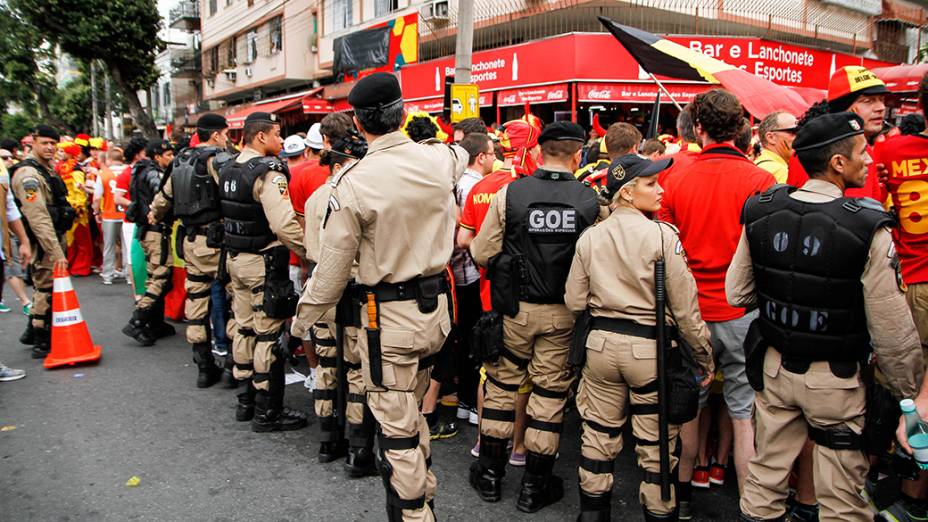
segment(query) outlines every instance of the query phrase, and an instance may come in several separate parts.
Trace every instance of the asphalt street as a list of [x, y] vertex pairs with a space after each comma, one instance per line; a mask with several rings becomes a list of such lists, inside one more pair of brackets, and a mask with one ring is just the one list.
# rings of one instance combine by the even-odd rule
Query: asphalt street
[[[379, 477], [348, 481], [343, 475], [341, 463], [318, 464], [318, 428], [311, 414], [309, 428], [289, 433], [252, 434], [248, 423], [234, 422], [235, 391], [216, 387], [199, 391], [194, 385], [196, 370], [178, 323], [178, 335], [143, 348], [119, 332], [133, 311], [128, 285], [103, 286], [97, 275], [73, 281], [94, 341], [104, 348], [100, 364], [45, 370], [17, 340], [26, 320], [16, 312], [0, 315], [0, 361], [29, 373], [24, 380], [0, 384], [0, 521], [385, 521], [383, 487]], [[578, 513], [577, 470], [580, 422], [575, 411], [567, 416], [556, 473], [565, 479], [565, 499], [531, 516], [518, 512], [514, 506], [522, 469], [508, 467], [502, 502], [491, 504], [481, 502], [466, 481], [477, 428], [467, 425], [457, 437], [432, 443], [434, 470], [439, 482], [435, 511], [439, 520], [573, 521]], [[638, 474], [631, 445], [627, 444], [617, 463], [613, 510], [613, 520], [642, 520], [637, 491]], [[698, 520], [733, 520], [737, 514], [737, 497], [732, 468], [726, 487], [695, 492], [694, 503]], [[288, 386], [287, 405], [312, 411], [312, 399], [301, 383]], [[126, 481], [138, 476], [139, 484], [131, 488]]]

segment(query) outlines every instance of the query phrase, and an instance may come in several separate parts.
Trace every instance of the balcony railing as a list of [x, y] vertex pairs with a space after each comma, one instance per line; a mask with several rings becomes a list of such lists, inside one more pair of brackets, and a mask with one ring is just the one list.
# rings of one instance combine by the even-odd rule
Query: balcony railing
[[200, 19], [199, 6], [198, 2], [189, 0], [181, 0], [175, 7], [170, 10], [169, 15], [169, 27], [190, 31], [198, 30], [200, 26]]
[[171, 51], [171, 65], [173, 77], [197, 77], [201, 71], [201, 56], [199, 52], [193, 49], [180, 49]]

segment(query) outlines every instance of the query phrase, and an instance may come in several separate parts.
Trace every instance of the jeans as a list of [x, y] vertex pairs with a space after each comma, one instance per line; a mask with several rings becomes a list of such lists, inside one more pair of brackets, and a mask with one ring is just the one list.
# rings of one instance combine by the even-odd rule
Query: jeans
[[229, 316], [229, 304], [224, 286], [218, 281], [214, 281], [211, 290], [211, 298], [210, 317], [211, 321], [213, 338], [218, 348], [230, 349], [230, 341], [227, 336], [226, 327]]

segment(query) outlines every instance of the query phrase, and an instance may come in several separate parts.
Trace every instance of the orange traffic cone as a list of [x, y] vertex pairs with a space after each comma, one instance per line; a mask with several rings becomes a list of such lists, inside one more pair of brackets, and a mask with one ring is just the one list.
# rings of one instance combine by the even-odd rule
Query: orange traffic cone
[[55, 269], [53, 276], [54, 282], [52, 304], [51, 350], [44, 362], [44, 368], [50, 368], [100, 360], [102, 348], [94, 345], [87, 326], [82, 316], [77, 297], [66, 269]]

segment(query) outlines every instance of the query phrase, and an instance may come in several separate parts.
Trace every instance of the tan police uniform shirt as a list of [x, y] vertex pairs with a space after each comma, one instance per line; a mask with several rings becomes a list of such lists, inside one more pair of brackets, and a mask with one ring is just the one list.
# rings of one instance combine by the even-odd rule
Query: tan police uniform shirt
[[[156, 195], [150, 207], [151, 212], [157, 221], [161, 221], [168, 210], [172, 205], [173, 199], [173, 183], [172, 185], [173, 175], [167, 179], [162, 188]], [[214, 161], [215, 156], [210, 156], [207, 161], [207, 171], [218, 185], [219, 176], [218, 172], [215, 168]]]
[[306, 259], [314, 263], [318, 263], [320, 257], [322, 226], [328, 206], [329, 197], [331, 194], [331, 177], [308, 197], [304, 207], [305, 232], [304, 230], [304, 243], [306, 250]]
[[[920, 341], [904, 293], [897, 284], [896, 267], [898, 262], [890, 230], [884, 227], [875, 233], [871, 241], [868, 260], [861, 276], [863, 287], [865, 312], [872, 345], [880, 368], [887, 377], [888, 383], [903, 397], [915, 397], [919, 388], [923, 366]], [[726, 293], [729, 304], [738, 307], [756, 306], [755, 282], [749, 244], [744, 230], [726, 277]], [[842, 197], [842, 191], [835, 185], [824, 180], [811, 179], [789, 196], [798, 200], [813, 203], [823, 203]]]
[[[506, 222], [506, 195], [510, 185], [508, 184], [500, 189], [492, 200], [479, 232], [470, 245], [470, 251], [475, 263], [482, 267], [486, 267], [490, 258], [502, 251]], [[600, 212], [597, 220], [601, 221], [609, 217], [609, 208], [600, 205]]]
[[693, 349], [694, 359], [707, 374], [714, 371], [709, 331], [701, 316], [696, 298], [697, 292], [695, 280], [690, 270], [676, 229], [671, 225], [650, 220], [639, 211], [625, 207], [617, 207], [609, 218], [586, 230], [579, 239], [565, 288], [565, 304], [572, 312], [579, 313], [588, 308], [594, 316], [630, 320], [643, 325], [656, 325], [656, 300], [654, 292], [654, 263], [661, 258], [665, 259], [665, 283], [668, 311], [667, 316], [671, 323], [677, 325], [681, 336]]
[[[306, 253], [303, 243], [303, 231], [297, 219], [290, 200], [287, 176], [283, 173], [285, 168], [280, 159], [273, 158], [272, 168], [262, 177], [256, 180], [253, 187], [253, 198], [262, 205], [271, 230], [277, 237], [279, 241], [273, 241], [263, 250], [267, 250], [282, 244], [291, 250], [300, 258], [305, 259]], [[239, 164], [243, 164], [256, 157], [264, 157], [261, 153], [245, 145], [235, 162]]]
[[293, 326], [293, 335], [301, 335], [339, 300], [351, 275], [353, 261], [358, 259], [357, 280], [359, 284], [372, 286], [382, 282], [399, 283], [423, 276], [432, 276], [444, 270], [450, 260], [454, 239], [454, 186], [467, 166], [468, 154], [463, 148], [434, 140], [414, 143], [399, 130], [379, 137], [370, 143], [367, 155], [349, 168], [343, 169], [333, 180], [327, 208], [318, 264], [300, 300], [297, 319]]
[[[17, 170], [11, 182], [12, 189], [21, 206], [20, 210], [41, 247], [49, 255], [52, 262], [63, 259], [65, 255], [46, 205], [52, 200], [52, 194], [51, 189], [37, 170], [30, 166], [24, 166]], [[52, 176], [56, 175], [52, 167], [34, 155], [30, 154], [26, 157], [33, 159], [46, 167]]]

